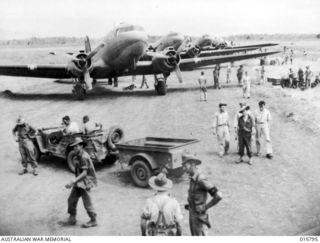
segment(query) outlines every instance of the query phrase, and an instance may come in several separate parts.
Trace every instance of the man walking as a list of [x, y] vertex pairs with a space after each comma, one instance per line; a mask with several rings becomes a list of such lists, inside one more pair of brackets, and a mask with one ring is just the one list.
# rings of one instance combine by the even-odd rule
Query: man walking
[[259, 104], [259, 109], [255, 111], [255, 115], [256, 133], [256, 139], [257, 155], [261, 157], [261, 146], [262, 136], [264, 136], [266, 144], [266, 150], [267, 154], [266, 157], [270, 159], [272, 159], [273, 155], [272, 154], [272, 146], [269, 129], [269, 124], [271, 120], [271, 116], [269, 110], [265, 108], [265, 101], [261, 101], [257, 104]]
[[239, 119], [238, 124], [238, 130], [239, 150], [240, 160], [235, 163], [242, 163], [244, 162], [243, 158], [244, 154], [244, 150], [246, 147], [246, 151], [249, 158], [248, 164], [252, 166], [252, 156], [251, 143], [252, 135], [254, 127], [254, 119], [250, 116], [249, 115], [248, 111], [250, 108], [249, 106], [245, 106], [239, 111], [243, 114], [242, 115]]
[[38, 174], [37, 170], [36, 169], [38, 166], [35, 155], [35, 150], [33, 142], [30, 138], [31, 135], [36, 133], [36, 129], [31, 126], [25, 122], [24, 118], [20, 115], [16, 121], [16, 124], [12, 131], [13, 135], [18, 143], [19, 145], [19, 150], [22, 160], [22, 164], [23, 168], [21, 172], [19, 172], [19, 175], [24, 175], [22, 174], [28, 173], [28, 163], [30, 163], [33, 169], [33, 175], [37, 176]]
[[226, 81], [227, 85], [229, 83], [231, 83], [231, 77], [230, 79], [231, 75], [231, 66], [232, 65], [228, 64], [226, 72]]
[[265, 83], [265, 66], [263, 65], [261, 65], [260, 76], [260, 84], [264, 85], [263, 84]]
[[239, 65], [241, 66], [237, 69], [237, 77], [239, 86], [243, 85], [242, 84], [243, 72], [243, 65]]
[[[198, 81], [200, 88], [200, 101], [205, 100], [203, 101], [207, 101], [207, 86], [206, 88], [207, 80], [205, 76], [204, 77], [204, 73], [202, 70], [200, 77], [199, 76]], [[203, 95], [203, 100], [202, 98]]]
[[230, 125], [228, 119], [228, 114], [226, 110], [225, 112], [225, 106], [226, 108], [227, 104], [221, 103], [219, 105], [219, 112], [214, 113], [213, 128], [213, 135], [217, 134], [217, 138], [219, 147], [219, 156], [221, 157], [226, 153], [228, 152], [229, 148], [230, 140], [230, 136], [229, 129]]
[[306, 66], [305, 77], [306, 83], [306, 87], [311, 87], [311, 79], [313, 75], [313, 72], [311, 71], [309, 66]]
[[156, 176], [151, 177], [148, 182], [149, 186], [157, 192], [156, 194], [147, 200], [145, 206], [144, 206], [140, 224], [142, 236], [147, 236], [145, 235], [154, 236], [181, 236], [182, 232], [181, 226], [181, 222], [183, 218], [181, 211], [180, 206], [176, 199], [170, 196], [168, 192], [172, 187], [172, 181], [166, 178], [166, 174], [161, 172]]
[[[211, 224], [209, 219], [208, 210], [219, 202], [222, 198], [221, 194], [219, 193], [217, 188], [211, 184], [203, 174], [198, 171], [197, 165], [201, 164], [200, 160], [194, 156], [190, 155], [183, 155], [183, 168], [185, 172], [189, 175], [190, 179], [188, 194], [188, 204], [185, 205], [185, 209], [189, 211], [189, 224], [192, 237], [193, 236], [203, 236], [207, 235], [207, 228], [211, 228]], [[212, 198], [207, 204], [208, 193]]]
[[220, 85], [219, 80], [220, 69], [219, 65], [216, 65], [213, 71], [214, 84], [214, 88], [217, 89], [217, 88], [220, 89]]
[[245, 98], [249, 99], [250, 97], [250, 96], [251, 80], [249, 76], [248, 77], [248, 73], [249, 72], [245, 71], [243, 79], [243, 98]]
[[145, 85], [148, 90], [149, 87], [147, 83], [147, 80], [145, 76], [146, 75], [142, 75], [142, 80], [140, 88], [141, 90], [144, 86]]
[[76, 223], [77, 206], [79, 198], [81, 197], [83, 201], [84, 206], [91, 220], [81, 226], [84, 228], [94, 227], [97, 226], [96, 213], [93, 206], [90, 194], [90, 190], [97, 185], [97, 181], [96, 174], [93, 164], [89, 155], [84, 149], [84, 143], [80, 137], [76, 137], [74, 143], [70, 145], [74, 150], [74, 155], [73, 160], [75, 167], [75, 179], [73, 180], [65, 186], [67, 189], [72, 188], [70, 195], [68, 199], [68, 210], [69, 216], [68, 220], [63, 222], [59, 222], [62, 226], [69, 225], [75, 225]]

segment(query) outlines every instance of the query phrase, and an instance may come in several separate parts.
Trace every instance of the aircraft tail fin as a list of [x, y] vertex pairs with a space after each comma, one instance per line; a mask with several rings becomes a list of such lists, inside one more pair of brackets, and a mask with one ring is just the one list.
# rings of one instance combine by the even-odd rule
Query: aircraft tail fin
[[91, 46], [90, 41], [88, 36], [86, 36], [85, 39], [85, 51], [86, 53], [90, 53], [91, 51]]

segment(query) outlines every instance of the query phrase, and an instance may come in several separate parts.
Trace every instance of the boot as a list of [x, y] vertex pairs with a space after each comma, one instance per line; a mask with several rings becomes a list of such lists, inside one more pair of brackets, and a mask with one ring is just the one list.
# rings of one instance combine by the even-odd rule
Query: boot
[[236, 160], [236, 164], [243, 163], [244, 161], [243, 162], [243, 157], [239, 157], [241, 158], [237, 161]]
[[59, 221], [58, 224], [60, 224], [62, 226], [71, 226], [76, 225], [76, 216], [72, 215], [70, 215], [68, 219], [65, 221]]
[[28, 173], [28, 172], [27, 168], [23, 168], [21, 172], [17, 173], [20, 175], [22, 175]]
[[89, 220], [87, 223], [82, 224], [83, 229], [84, 228], [88, 228], [97, 226], [96, 216], [91, 216], [90, 222]]
[[252, 165], [252, 158], [249, 158], [248, 164], [251, 165]]
[[34, 167], [33, 171], [33, 175], [36, 176], [38, 175], [38, 173]]

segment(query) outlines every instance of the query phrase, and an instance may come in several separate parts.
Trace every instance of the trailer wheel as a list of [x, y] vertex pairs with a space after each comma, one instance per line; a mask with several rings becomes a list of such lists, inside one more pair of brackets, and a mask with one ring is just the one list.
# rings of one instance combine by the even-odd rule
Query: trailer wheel
[[75, 151], [71, 150], [68, 154], [67, 159], [67, 163], [70, 170], [70, 171], [74, 173], [75, 171], [75, 160], [74, 162], [76, 155]]
[[139, 187], [147, 187], [148, 185], [148, 181], [152, 174], [150, 167], [148, 166], [146, 162], [139, 158], [138, 158], [134, 160], [134, 161], [131, 168], [131, 176], [135, 185], [136, 185]]
[[108, 148], [115, 152], [116, 148], [115, 144], [120, 142], [124, 139], [124, 135], [123, 131], [120, 127], [116, 126], [113, 126], [109, 128], [109, 131], [107, 140], [107, 144]]

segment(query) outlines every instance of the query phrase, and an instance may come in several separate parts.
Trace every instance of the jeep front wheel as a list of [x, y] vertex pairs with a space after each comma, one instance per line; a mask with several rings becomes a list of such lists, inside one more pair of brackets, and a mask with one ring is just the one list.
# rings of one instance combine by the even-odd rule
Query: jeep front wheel
[[75, 163], [76, 155], [75, 151], [71, 150], [68, 154], [67, 159], [67, 163], [70, 170], [70, 171], [74, 173], [75, 171]]

